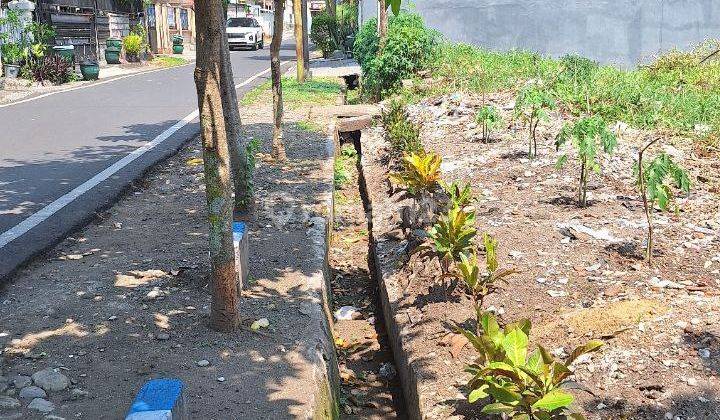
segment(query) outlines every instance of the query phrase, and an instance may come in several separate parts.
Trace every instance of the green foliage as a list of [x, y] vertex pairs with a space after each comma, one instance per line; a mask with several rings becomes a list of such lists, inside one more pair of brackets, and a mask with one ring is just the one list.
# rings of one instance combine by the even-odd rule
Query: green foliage
[[574, 86], [586, 86], [591, 82], [593, 77], [599, 66], [598, 63], [587, 58], [572, 54], [562, 56], [560, 63], [562, 70], [558, 78]]
[[[672, 186], [687, 194], [690, 189], [690, 180], [685, 170], [674, 162], [669, 155], [662, 153], [648, 163], [643, 163], [643, 152], [656, 141], [651, 141], [639, 152], [638, 161], [635, 168], [637, 183], [642, 197], [648, 226], [648, 235], [646, 247], [646, 258], [651, 264], [653, 252], [653, 234], [652, 215], [656, 205], [663, 211], [668, 211], [673, 203], [673, 195]], [[674, 212], [678, 212], [677, 206]]]
[[484, 298], [488, 295], [496, 290], [498, 281], [507, 282], [505, 278], [515, 273], [517, 270], [509, 269], [498, 269], [498, 263], [496, 253], [497, 241], [486, 233], [483, 238], [486, 256], [485, 261], [485, 267], [486, 273], [480, 275], [480, 270], [476, 254], [469, 254], [461, 253], [459, 261], [456, 261], [456, 265], [457, 273], [453, 275], [460, 278], [463, 281], [468, 292], [471, 296], [473, 300], [473, 304], [477, 311], [481, 309]]
[[[436, 32], [427, 28], [419, 15], [404, 12], [389, 19], [387, 36], [381, 50], [376, 46], [380, 44], [365, 38], [371, 30], [364, 25], [356, 41], [356, 54], [363, 70], [362, 88], [365, 95], [377, 100], [400, 87], [402, 80], [410, 77], [427, 66], [435, 52], [439, 37]], [[376, 55], [367, 55], [375, 49]], [[361, 46], [357, 48], [359, 41]]]
[[537, 153], [537, 145], [536, 132], [538, 124], [542, 121], [547, 121], [548, 117], [548, 110], [554, 109], [556, 105], [555, 101], [549, 91], [536, 84], [529, 84], [519, 92], [515, 105], [515, 115], [528, 124], [529, 132], [529, 145], [528, 154], [530, 158], [534, 158]]
[[51, 55], [33, 60], [29, 66], [29, 70], [34, 80], [39, 81], [47, 80], [56, 85], [64, 84], [73, 80], [74, 72], [70, 61], [56, 55]]
[[156, 65], [162, 67], [172, 67], [184, 65], [188, 63], [188, 61], [182, 57], [172, 56], [157, 56], [151, 60], [151, 64]]
[[6, 42], [0, 46], [0, 52], [4, 64], [20, 64], [27, 54], [25, 49], [22, 44], [14, 42]]
[[428, 236], [432, 241], [435, 254], [447, 265], [450, 261], [460, 260], [462, 254], [474, 254], [475, 248], [473, 241], [478, 232], [475, 226], [475, 212], [458, 207], [451, 207], [446, 214], [440, 216], [439, 220], [428, 232]]
[[344, 43], [345, 37], [354, 35], [357, 31], [358, 19], [358, 2], [345, 2], [347, 3], [338, 4], [336, 10], [338, 34], [338, 39]]
[[313, 16], [311, 30], [309, 35], [310, 39], [322, 52], [325, 59], [335, 50], [338, 49], [338, 31], [336, 18], [326, 11], [323, 11]]
[[470, 404], [489, 397], [494, 402], [484, 405], [482, 412], [488, 414], [503, 414], [515, 419], [540, 419], [583, 418], [578, 414], [568, 414], [567, 410], [575, 398], [563, 389], [567, 385], [572, 372], [569, 367], [580, 355], [596, 351], [604, 344], [599, 341], [593, 340], [584, 345], [578, 347], [562, 362], [555, 359], [546, 349], [539, 345], [534, 351], [528, 353], [531, 324], [529, 320], [523, 320], [506, 326], [503, 330], [491, 313], [478, 311], [478, 321], [476, 331], [458, 329], [468, 339], [478, 353], [477, 363], [470, 364], [465, 370], [474, 376], [468, 383], [470, 391], [468, 398]]
[[392, 148], [394, 154], [399, 155], [407, 153], [418, 153], [423, 151], [423, 146], [419, 139], [419, 127], [408, 120], [404, 104], [397, 100], [392, 100], [387, 107], [382, 113], [382, 123], [385, 129], [386, 137]]
[[140, 35], [132, 33], [123, 38], [123, 46], [125, 50], [126, 55], [136, 56], [142, 51], [143, 45], [143, 41]]
[[357, 34], [353, 48], [353, 55], [364, 71], [368, 68], [369, 64], [375, 57], [379, 49], [379, 39], [377, 31], [377, 18], [372, 18], [365, 22], [360, 28]]
[[[340, 90], [340, 85], [337, 79], [318, 77], [314, 78], [303, 83], [298, 83], [294, 77], [282, 77], [283, 101], [284, 106], [290, 109], [296, 109], [310, 105], [315, 106], [332, 105], [336, 103], [338, 93]], [[240, 101], [240, 105], [252, 105], [263, 99], [265, 95], [269, 95], [271, 90], [271, 82], [267, 81], [245, 94]]]
[[349, 145], [347, 145], [342, 148], [340, 156], [335, 159], [334, 166], [334, 185], [336, 189], [342, 189], [347, 181], [350, 179], [350, 173], [347, 166], [355, 163], [357, 159], [357, 153], [354, 147]]
[[471, 204], [474, 199], [473, 191], [469, 183], [467, 183], [462, 187], [456, 182], [451, 182], [450, 185], [440, 180], [440, 185], [449, 197], [451, 207], [458, 207], [463, 208]]
[[707, 124], [716, 132], [720, 131], [720, 60], [710, 60], [699, 64], [716, 43], [708, 42], [692, 53], [692, 57], [669, 54], [659, 57], [657, 61], [649, 66], [628, 71], [609, 66], [599, 66], [592, 72], [591, 83], [575, 85], [575, 81], [581, 82], [589, 71], [590, 65], [580, 64], [576, 70], [564, 71], [565, 67], [573, 67], [578, 59], [555, 60], [542, 57], [535, 53], [522, 51], [495, 52], [464, 44], [443, 44], [429, 64], [432, 76], [437, 80], [425, 94], [434, 96], [462, 90], [482, 93], [507, 89], [515, 89], [529, 80], [541, 80], [550, 85], [557, 100], [569, 111], [576, 115], [584, 113], [603, 117], [607, 121], [622, 121], [635, 127], [644, 129], [668, 128], [682, 132], [692, 132], [696, 124]]
[[411, 195], [417, 195], [426, 192], [433, 192], [436, 188], [441, 175], [440, 168], [442, 159], [438, 154], [432, 153], [419, 152], [406, 154], [403, 158], [403, 170], [397, 173], [390, 174], [390, 180], [403, 186]]
[[[578, 194], [578, 203], [581, 207], [585, 207], [587, 203], [587, 186], [588, 174], [590, 170], [600, 173], [600, 165], [597, 159], [599, 150], [601, 150], [608, 154], [612, 153], [617, 144], [616, 136], [609, 130], [604, 120], [600, 116], [584, 117], [573, 124], [567, 123], [556, 138], [556, 146], [559, 150], [570, 138], [575, 147], [580, 165], [580, 176]], [[556, 167], [562, 167], [567, 161], [568, 155], [564, 154], [558, 160]]]
[[490, 132], [501, 123], [501, 118], [497, 110], [497, 108], [492, 105], [485, 105], [480, 108], [477, 112], [475, 118], [476, 123], [482, 126], [482, 138], [484, 142], [488, 142], [490, 137]]

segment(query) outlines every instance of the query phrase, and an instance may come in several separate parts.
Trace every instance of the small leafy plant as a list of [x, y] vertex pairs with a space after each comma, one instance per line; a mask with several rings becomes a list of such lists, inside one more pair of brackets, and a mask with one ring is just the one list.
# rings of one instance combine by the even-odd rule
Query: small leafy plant
[[143, 47], [143, 42], [141, 36], [135, 33], [131, 33], [123, 38], [123, 41], [122, 41], [126, 56], [130, 56], [135, 57], [140, 53]]
[[[638, 188], [642, 197], [644, 209], [648, 226], [648, 233], [645, 253], [648, 263], [652, 265], [653, 247], [654, 243], [652, 217], [655, 205], [663, 211], [668, 211], [673, 202], [673, 193], [671, 185], [683, 192], [688, 193], [690, 189], [690, 180], [685, 170], [674, 162], [668, 154], [662, 153], [648, 163], [643, 163], [644, 153], [649, 147], [660, 139], [656, 138], [645, 145], [639, 152], [635, 170]], [[677, 205], [674, 212], [678, 212]]]
[[387, 110], [382, 112], [382, 122], [386, 132], [386, 137], [394, 153], [398, 155], [405, 153], [417, 153], [423, 151], [423, 147], [419, 139], [419, 127], [408, 120], [404, 104], [398, 100], [394, 100], [390, 102]]
[[473, 253], [469, 254], [462, 253], [459, 255], [460, 259], [456, 263], [457, 273], [453, 275], [462, 279], [473, 301], [473, 305], [478, 312], [481, 308], [485, 297], [496, 290], [496, 283], [499, 281], [507, 282], [505, 278], [517, 272], [515, 269], [499, 269], [496, 253], [497, 241], [486, 233], [483, 238], [486, 254], [485, 263], [486, 273], [481, 275], [477, 255]]
[[412, 195], [418, 195], [424, 192], [432, 192], [437, 188], [441, 173], [440, 168], [443, 159], [437, 154], [420, 152], [407, 154], [403, 158], [403, 169], [399, 172], [390, 174], [391, 181], [401, 185]]
[[459, 207], [451, 207], [446, 214], [440, 216], [439, 220], [428, 232], [428, 236], [432, 241], [432, 245], [435, 253], [440, 259], [443, 268], [443, 272], [447, 272], [451, 262], [460, 259], [461, 254], [475, 254], [475, 245], [473, 241], [477, 234], [477, 230], [475, 227], [475, 215], [474, 211], [468, 211]]
[[529, 145], [528, 154], [530, 158], [534, 158], [537, 153], [537, 149], [536, 130], [539, 123], [548, 119], [548, 110], [552, 110], [556, 107], [556, 103], [548, 91], [537, 85], [533, 84], [527, 86], [521, 90], [516, 100], [515, 109], [515, 116], [528, 124], [529, 136]]
[[478, 353], [477, 361], [467, 367], [466, 371], [474, 375], [468, 384], [470, 391], [468, 399], [471, 404], [490, 396], [494, 402], [484, 405], [482, 412], [489, 414], [501, 414], [514, 419], [582, 419], [582, 415], [566, 413], [574, 397], [563, 389], [568, 383], [568, 379], [573, 373], [569, 367], [580, 355], [596, 351], [604, 344], [600, 341], [594, 340], [576, 348], [563, 362], [557, 360], [544, 348], [540, 345], [528, 355], [529, 336], [531, 327], [530, 321], [525, 319], [508, 325], [502, 330], [497, 321], [490, 312], [478, 313], [477, 333], [459, 328]]
[[471, 204], [474, 199], [473, 191], [469, 183], [467, 183], [461, 187], [459, 183], [455, 182], [448, 184], [442, 181], [439, 181], [440, 185], [448, 196], [450, 206], [463, 208]]
[[482, 126], [482, 139], [485, 143], [489, 142], [490, 138], [490, 132], [500, 124], [501, 118], [495, 106], [489, 105], [485, 105], [479, 109], [476, 115], [475, 119], [476, 123]]
[[560, 79], [568, 82], [576, 88], [590, 83], [599, 66], [597, 62], [581, 56], [572, 54], [569, 54], [562, 57], [560, 61], [562, 68], [560, 75]]
[[[597, 160], [599, 150], [601, 145], [601, 150], [608, 154], [613, 152], [617, 144], [617, 137], [608, 129], [604, 120], [601, 117], [595, 116], [583, 118], [572, 124], [566, 124], [556, 138], [556, 146], [559, 150], [569, 139], [572, 139], [580, 164], [580, 175], [578, 193], [578, 203], [580, 207], [586, 207], [587, 203], [587, 183], [589, 171], [600, 173], [600, 165]], [[568, 154], [563, 154], [558, 160], [556, 164], [557, 169], [561, 167], [568, 161]]]

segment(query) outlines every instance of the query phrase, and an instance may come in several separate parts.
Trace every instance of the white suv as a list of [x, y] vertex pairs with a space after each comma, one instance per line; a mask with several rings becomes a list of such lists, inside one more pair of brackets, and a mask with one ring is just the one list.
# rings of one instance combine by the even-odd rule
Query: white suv
[[253, 50], [264, 48], [263, 29], [257, 21], [256, 19], [249, 17], [241, 17], [239, 18], [228, 18], [226, 25], [226, 30], [228, 38], [229, 47], [231, 50], [235, 47], [249, 47]]

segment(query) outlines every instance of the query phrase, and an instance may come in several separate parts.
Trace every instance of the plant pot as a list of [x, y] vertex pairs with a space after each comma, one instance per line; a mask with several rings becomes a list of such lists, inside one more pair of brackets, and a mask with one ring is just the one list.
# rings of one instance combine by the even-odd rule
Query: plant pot
[[106, 47], [111, 48], [109, 47], [116, 48], [119, 50], [122, 48], [122, 40], [117, 38], [108, 38], [106, 41]]
[[105, 59], [108, 64], [120, 64], [120, 55], [121, 49], [118, 47], [112, 47], [108, 46], [105, 50]]
[[100, 68], [98, 63], [82, 63], [78, 66], [80, 66], [80, 71], [83, 77], [83, 80], [97, 80], [99, 76], [99, 72]]
[[6, 78], [13, 79], [17, 78], [19, 74], [20, 70], [20, 65], [14, 64], [4, 64], [4, 73]]
[[75, 57], [74, 49], [74, 45], [69, 45], [67, 46], [54, 46], [53, 48], [54, 54], [59, 56], [67, 60], [71, 63], [74, 63]]
[[130, 54], [126, 53], [125, 57], [128, 62], [131, 62], [136, 63], [140, 61], [139, 55], [137, 54]]
[[182, 45], [173, 45], [173, 53], [176, 54], [182, 54], [184, 50], [184, 46]]

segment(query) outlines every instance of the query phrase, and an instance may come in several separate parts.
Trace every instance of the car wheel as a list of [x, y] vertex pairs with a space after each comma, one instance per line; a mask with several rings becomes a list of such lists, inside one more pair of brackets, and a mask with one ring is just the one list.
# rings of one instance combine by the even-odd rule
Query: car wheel
[[260, 44], [259, 48], [261, 49], [264, 49], [264, 40], [262, 40], [261, 39]]

